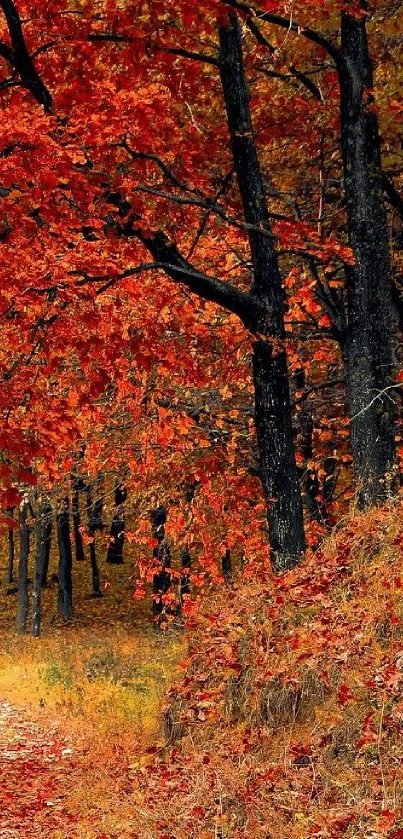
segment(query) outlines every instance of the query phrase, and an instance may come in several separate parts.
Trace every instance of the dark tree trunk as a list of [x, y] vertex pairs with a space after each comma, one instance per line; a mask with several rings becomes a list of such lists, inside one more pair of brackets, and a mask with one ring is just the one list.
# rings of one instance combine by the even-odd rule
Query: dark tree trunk
[[50, 558], [52, 527], [52, 517], [53, 509], [49, 501], [47, 499], [43, 505], [42, 511], [43, 519], [43, 560], [41, 576], [41, 588], [46, 588], [48, 581], [48, 575]]
[[126, 501], [127, 497], [127, 492], [126, 485], [122, 482], [118, 483], [118, 481], [115, 486], [115, 494], [114, 496], [115, 506], [120, 506]]
[[[12, 584], [14, 581], [14, 567], [15, 551], [14, 534], [14, 530], [11, 526], [8, 530], [8, 556], [7, 579], [7, 584]], [[6, 513], [12, 518], [14, 515], [14, 507], [9, 507], [11, 508], [6, 508]]]
[[153, 550], [153, 564], [154, 568], [153, 585], [153, 611], [154, 628], [157, 630], [163, 622], [169, 611], [163, 597], [167, 595], [171, 587], [171, 575], [168, 570], [171, 566], [170, 549], [164, 537]]
[[75, 557], [76, 561], [83, 561], [85, 558], [83, 542], [80, 530], [81, 521], [79, 507], [79, 498], [80, 480], [73, 476], [72, 487], [72, 508], [73, 524], [75, 548]]
[[116, 483], [115, 488], [115, 508], [112, 520], [110, 534], [110, 540], [108, 548], [106, 562], [112, 564], [123, 564], [123, 551], [125, 527], [124, 508], [124, 502], [126, 501], [127, 491], [124, 483]]
[[220, 72], [230, 134], [233, 159], [246, 222], [255, 228], [249, 232], [249, 238], [254, 274], [252, 294], [259, 300], [261, 313], [250, 326], [255, 335], [253, 365], [255, 392], [255, 419], [260, 458], [260, 472], [268, 504], [268, 520], [273, 567], [277, 571], [283, 571], [298, 562], [305, 549], [303, 510], [294, 451], [291, 417], [291, 405], [285, 339], [283, 292], [277, 256], [274, 248], [264, 186], [253, 133], [247, 84], [244, 71], [240, 29], [236, 15], [230, 15], [230, 24], [220, 27]]
[[152, 535], [157, 539], [158, 543], [153, 550], [153, 582], [152, 586], [153, 596], [152, 610], [154, 630], [158, 631], [167, 613], [166, 605], [164, 602], [164, 596], [169, 592], [171, 585], [171, 573], [165, 569], [170, 568], [171, 562], [170, 549], [165, 537], [165, 526], [167, 518], [166, 509], [161, 506], [151, 511]]
[[39, 638], [41, 626], [41, 592], [43, 585], [43, 581], [47, 579], [47, 573], [49, 561], [51, 528], [51, 518], [52, 508], [48, 501], [45, 500], [41, 502], [35, 523], [35, 566], [33, 596], [33, 635]]
[[[328, 509], [336, 486], [338, 477], [337, 470], [338, 460], [332, 456], [323, 458], [323, 480], [319, 477], [318, 469], [310, 464], [314, 458], [313, 440], [314, 422], [312, 408], [309, 404], [308, 400], [304, 400], [301, 409], [297, 413], [296, 417], [298, 430], [297, 439], [298, 449], [303, 458], [303, 465], [298, 468], [301, 486], [303, 490], [305, 504], [311, 520], [317, 522], [325, 527], [332, 526], [333, 521]], [[303, 369], [297, 371], [294, 377], [294, 383], [297, 391], [303, 391], [306, 385], [306, 378]]]
[[93, 502], [93, 519], [94, 529], [101, 532], [104, 528], [103, 518], [104, 498], [105, 492], [104, 477], [103, 473], [99, 473], [97, 480], [95, 494], [96, 496]]
[[71, 618], [73, 614], [72, 579], [72, 556], [69, 523], [68, 498], [61, 503], [57, 517], [58, 546], [59, 550], [59, 574], [58, 605], [60, 614], [66, 618]]
[[99, 526], [99, 510], [96, 509], [96, 502], [93, 503], [91, 487], [89, 483], [86, 488], [86, 499], [88, 519], [88, 527], [91, 540], [89, 544], [91, 569], [92, 575], [92, 593], [93, 597], [101, 597], [99, 569], [96, 556], [95, 532], [100, 528]]
[[18, 595], [19, 605], [17, 623], [19, 634], [25, 634], [27, 629], [27, 623], [29, 603], [28, 588], [28, 567], [30, 544], [30, 538], [28, 520], [28, 515], [30, 507], [29, 501], [24, 498], [20, 504], [19, 513], [20, 544], [19, 549], [18, 588]]
[[106, 562], [110, 564], [124, 564], [123, 555], [124, 535], [125, 529], [124, 512], [122, 507], [115, 508], [112, 520], [110, 532], [110, 541], [108, 546]]
[[342, 60], [340, 70], [341, 112], [341, 135], [347, 208], [349, 241], [355, 257], [355, 265], [347, 268], [348, 326], [344, 349], [345, 374], [351, 421], [351, 443], [354, 469], [359, 489], [359, 504], [363, 507], [382, 501], [391, 489], [390, 476], [394, 474], [396, 461], [395, 440], [395, 403], [393, 390], [384, 391], [393, 381], [393, 342], [394, 324], [391, 275], [386, 212], [383, 201], [382, 174], [379, 133], [376, 113], [373, 108], [373, 74], [368, 48], [365, 18], [359, 19], [342, 12], [341, 41]]
[[151, 526], [152, 534], [153, 538], [159, 539], [159, 536], [162, 539], [165, 533], [165, 525], [167, 520], [167, 516], [166, 507], [161, 506], [151, 511]]
[[[303, 464], [298, 468], [298, 472], [304, 500], [311, 520], [322, 521], [322, 506], [320, 496], [320, 482], [316, 470], [309, 469], [307, 463], [313, 459], [313, 435], [314, 425], [312, 412], [305, 400], [300, 410], [296, 412], [297, 432], [297, 436], [296, 441], [298, 449], [303, 458]], [[305, 372], [301, 369], [296, 372], [294, 376], [294, 383], [297, 391], [303, 391], [306, 384]]]
[[225, 553], [221, 561], [223, 574], [226, 581], [229, 582], [232, 576], [232, 568], [231, 553], [229, 549], [226, 549]]

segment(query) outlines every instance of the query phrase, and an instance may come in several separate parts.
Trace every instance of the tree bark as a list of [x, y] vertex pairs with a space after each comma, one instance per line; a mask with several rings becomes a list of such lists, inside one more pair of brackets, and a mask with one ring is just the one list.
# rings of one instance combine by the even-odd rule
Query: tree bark
[[97, 529], [99, 529], [99, 512], [95, 509], [96, 503], [92, 499], [92, 494], [91, 485], [87, 483], [86, 492], [86, 498], [88, 521], [89, 534], [92, 540], [89, 544], [91, 569], [92, 575], [92, 593], [93, 597], [101, 597], [100, 580], [99, 569], [96, 556], [95, 534]]
[[[8, 556], [7, 579], [7, 584], [12, 584], [14, 580], [14, 567], [15, 551], [14, 534], [14, 530], [11, 526], [8, 530]], [[9, 507], [11, 508], [6, 508], [6, 514], [13, 518], [14, 512], [14, 507]]]
[[110, 532], [110, 541], [108, 546], [106, 562], [110, 564], [123, 564], [123, 550], [125, 527], [123, 505], [114, 509]]
[[157, 539], [158, 543], [153, 549], [153, 579], [152, 588], [153, 594], [152, 609], [154, 630], [158, 631], [162, 623], [167, 612], [163, 597], [169, 592], [171, 585], [171, 574], [166, 569], [171, 567], [171, 558], [170, 549], [165, 536], [165, 526], [167, 518], [167, 513], [165, 508], [161, 506], [151, 511], [152, 536]]
[[80, 480], [73, 476], [72, 485], [72, 508], [73, 524], [75, 548], [75, 557], [76, 561], [83, 561], [85, 558], [83, 542], [80, 530], [81, 521], [79, 507], [79, 496]]
[[51, 515], [52, 507], [46, 499], [40, 503], [39, 510], [35, 522], [35, 567], [33, 597], [32, 630], [34, 637], [39, 637], [41, 628], [41, 592], [43, 585], [43, 580], [47, 578], [47, 568], [49, 561], [50, 543]]
[[27, 628], [27, 623], [29, 603], [28, 588], [28, 565], [30, 545], [28, 515], [30, 507], [29, 500], [24, 496], [21, 502], [19, 510], [20, 543], [19, 550], [18, 587], [18, 595], [19, 605], [17, 622], [18, 632], [25, 635]]
[[226, 549], [225, 554], [223, 555], [221, 560], [222, 570], [226, 582], [230, 582], [232, 575], [232, 564], [231, 553], [230, 549]]
[[66, 618], [71, 618], [73, 614], [72, 581], [72, 556], [69, 523], [68, 498], [61, 503], [57, 517], [58, 544], [59, 550], [59, 579], [58, 602], [59, 611], [62, 616]]
[[127, 496], [127, 491], [124, 483], [116, 483], [115, 488], [115, 507], [112, 520], [110, 534], [110, 541], [107, 552], [106, 562], [112, 564], [123, 564], [123, 550], [125, 531], [124, 504]]
[[52, 527], [52, 515], [53, 509], [48, 499], [44, 503], [42, 512], [43, 518], [43, 562], [41, 574], [41, 588], [47, 587], [51, 545]]
[[291, 405], [285, 339], [283, 291], [277, 256], [268, 234], [271, 230], [264, 186], [253, 133], [248, 88], [244, 70], [240, 29], [236, 15], [230, 15], [230, 24], [220, 27], [220, 72], [230, 134], [233, 159], [246, 222], [255, 228], [248, 233], [254, 274], [252, 294], [261, 304], [260, 313], [252, 325], [257, 336], [254, 342], [253, 367], [255, 394], [255, 423], [260, 456], [260, 471], [268, 505], [268, 521], [273, 569], [281, 572], [296, 564], [305, 550], [305, 543], [302, 502], [294, 451], [291, 417]]
[[393, 381], [393, 343], [394, 321], [392, 298], [392, 284], [386, 212], [383, 200], [382, 170], [378, 124], [372, 98], [373, 76], [368, 47], [365, 18], [358, 19], [343, 11], [341, 23], [341, 44], [342, 62], [339, 70], [341, 105], [341, 133], [349, 238], [356, 264], [347, 269], [348, 328], [344, 345], [345, 376], [351, 421], [351, 443], [354, 469], [359, 489], [359, 503], [362, 508], [385, 500], [392, 487], [396, 461], [395, 438], [395, 403], [393, 390], [384, 391]]

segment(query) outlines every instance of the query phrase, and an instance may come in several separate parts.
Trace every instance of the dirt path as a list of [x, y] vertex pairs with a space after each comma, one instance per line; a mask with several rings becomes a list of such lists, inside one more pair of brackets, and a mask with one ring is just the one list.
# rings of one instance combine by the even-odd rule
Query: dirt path
[[[130, 737], [130, 750], [98, 734], [96, 742], [87, 735], [76, 740], [74, 732], [63, 736], [55, 723], [46, 729], [45, 722], [38, 723], [29, 718], [29, 714], [7, 702], [0, 700], [0, 839], [140, 839], [136, 826], [136, 806], [133, 796], [133, 786], [130, 779], [130, 754], [137, 756], [141, 749], [140, 742]], [[69, 731], [65, 725], [62, 731]]]
[[67, 817], [63, 806], [65, 782], [74, 770], [73, 749], [71, 745], [59, 737], [55, 729], [46, 731], [24, 717], [22, 713], [6, 702], [0, 702], [0, 839], [34, 839], [57, 836], [64, 837], [69, 834]]

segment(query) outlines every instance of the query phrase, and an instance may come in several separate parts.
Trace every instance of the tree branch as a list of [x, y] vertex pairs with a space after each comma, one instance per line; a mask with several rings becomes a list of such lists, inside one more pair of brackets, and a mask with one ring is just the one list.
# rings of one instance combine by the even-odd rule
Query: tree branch
[[[279, 78], [283, 80], [287, 80], [291, 76], [295, 78], [308, 89], [317, 100], [322, 102], [323, 100], [322, 94], [316, 84], [304, 73], [297, 70], [293, 64], [288, 68], [289, 76], [274, 71], [264, 70], [265, 74], [270, 76]], [[259, 44], [267, 48], [271, 55], [275, 54], [275, 49], [261, 32], [258, 26], [252, 18], [248, 18], [247, 23], [248, 27], [255, 37]]]
[[13, 66], [14, 66], [15, 58], [13, 50], [6, 44], [2, 42], [0, 42], [0, 56], [4, 58], [7, 61]]
[[26, 45], [22, 28], [21, 19], [15, 6], [13, 0], [0, 0], [0, 6], [3, 11], [6, 21], [14, 51], [9, 51], [7, 60], [9, 61], [12, 53], [12, 63], [19, 75], [23, 86], [30, 90], [36, 101], [44, 107], [45, 112], [50, 112], [52, 105], [52, 98], [49, 91], [39, 75], [35, 67]]
[[156, 44], [152, 44], [151, 48], [164, 53], [171, 54], [175, 56], [187, 58], [197, 61], [215, 66], [219, 66], [218, 60], [213, 56], [206, 54], [196, 52], [182, 48], [171, 48]]
[[246, 3], [241, 0], [224, 0], [225, 4], [239, 10], [245, 11], [257, 19], [266, 22], [271, 23], [282, 28], [295, 33], [322, 47], [333, 59], [338, 69], [342, 64], [342, 55], [338, 47], [331, 41], [324, 36], [308, 27], [304, 27], [290, 19], [268, 12], [261, 11], [249, 3]]
[[160, 231], [151, 235], [144, 232], [141, 228], [137, 227], [133, 230], [134, 234], [150, 252], [157, 264], [171, 279], [186, 286], [194, 293], [208, 301], [216, 303], [239, 317], [247, 328], [251, 328], [262, 310], [260, 302], [253, 294], [243, 292], [231, 284], [223, 282], [196, 270], [180, 253], [174, 244], [170, 242], [164, 233]]

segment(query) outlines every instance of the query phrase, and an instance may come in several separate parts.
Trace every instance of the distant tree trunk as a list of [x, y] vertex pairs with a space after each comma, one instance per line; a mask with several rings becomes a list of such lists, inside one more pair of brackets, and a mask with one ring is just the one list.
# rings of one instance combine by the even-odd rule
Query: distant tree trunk
[[157, 539], [158, 543], [153, 549], [153, 566], [154, 572], [152, 588], [153, 594], [152, 612], [153, 616], [153, 626], [156, 631], [159, 629], [167, 613], [164, 601], [164, 596], [169, 592], [171, 585], [171, 574], [166, 569], [171, 567], [170, 549], [165, 536], [165, 526], [167, 518], [166, 509], [161, 506], [151, 511], [152, 536]]
[[103, 516], [104, 500], [105, 490], [104, 481], [104, 477], [103, 473], [99, 473], [98, 475], [96, 487], [96, 496], [93, 502], [93, 518], [95, 530], [101, 531], [104, 529]]
[[[8, 530], [8, 556], [7, 579], [7, 584], [10, 584], [14, 582], [14, 567], [15, 551], [14, 534], [14, 530], [12, 526]], [[6, 509], [6, 514], [12, 518], [14, 515], [14, 507], [10, 507]]]
[[35, 519], [35, 566], [33, 596], [33, 633], [34, 637], [39, 637], [41, 628], [41, 592], [43, 585], [43, 580], [47, 578], [47, 568], [49, 561], [50, 542], [51, 516], [52, 509], [48, 501], [44, 498], [40, 503], [38, 512]]
[[82, 480], [76, 476], [72, 476], [72, 506], [73, 524], [75, 547], [75, 557], [76, 561], [83, 561], [85, 557], [83, 542], [80, 530], [81, 521], [79, 507], [79, 492], [82, 487]]
[[232, 566], [231, 553], [229, 549], [226, 549], [225, 554], [222, 558], [222, 570], [224, 577], [227, 582], [231, 579], [232, 573]]
[[165, 595], [167, 595], [171, 587], [171, 575], [168, 570], [171, 566], [170, 548], [165, 538], [165, 536], [153, 550], [153, 563], [154, 567], [153, 588], [153, 611], [154, 628], [158, 629], [161, 625], [169, 611], [164, 600]]
[[272, 233], [266, 202], [265, 190], [253, 134], [248, 88], [244, 71], [240, 28], [236, 15], [230, 14], [230, 24], [220, 27], [220, 72], [230, 134], [233, 159], [246, 222], [252, 227], [249, 238], [254, 274], [253, 294], [261, 303], [261, 312], [250, 326], [256, 336], [254, 340], [253, 367], [255, 394], [255, 423], [260, 456], [260, 473], [268, 504], [268, 521], [273, 569], [280, 572], [297, 564], [305, 549], [303, 510], [294, 450], [291, 416], [291, 405], [285, 339], [283, 291], [277, 256], [270, 237]]
[[153, 538], [163, 540], [165, 533], [165, 525], [167, 520], [167, 516], [166, 507], [161, 506], [151, 511], [151, 530]]
[[356, 264], [347, 268], [348, 329], [344, 346], [345, 375], [351, 422], [351, 443], [354, 469], [359, 489], [359, 506], [364, 507], [383, 501], [394, 486], [393, 476], [396, 465], [395, 434], [395, 400], [393, 390], [384, 391], [393, 381], [393, 351], [394, 323], [391, 272], [386, 211], [383, 200], [382, 169], [377, 115], [373, 103], [373, 73], [368, 48], [365, 14], [362, 19], [343, 11], [341, 21], [341, 41], [342, 63], [340, 70], [341, 132], [349, 238]]
[[89, 534], [91, 538], [89, 545], [92, 576], [92, 593], [93, 597], [101, 597], [99, 569], [96, 556], [95, 534], [97, 529], [99, 529], [99, 516], [95, 509], [95, 504], [92, 499], [92, 492], [91, 485], [87, 483], [86, 492], [86, 498]]
[[27, 629], [27, 623], [29, 603], [28, 588], [28, 567], [30, 544], [28, 517], [30, 506], [27, 496], [24, 496], [21, 502], [19, 510], [20, 545], [19, 550], [18, 585], [18, 594], [19, 606], [17, 624], [19, 634], [25, 634]]
[[114, 498], [115, 506], [119, 506], [126, 502], [127, 496], [127, 490], [126, 486], [124, 482], [117, 482], [115, 486], [115, 494]]
[[71, 618], [73, 614], [72, 579], [72, 555], [69, 524], [68, 497], [61, 502], [57, 516], [57, 524], [59, 555], [59, 574], [58, 605], [60, 614], [66, 618]]
[[41, 588], [46, 588], [48, 581], [48, 576], [50, 557], [52, 530], [52, 517], [53, 509], [48, 499], [46, 499], [43, 504], [42, 510], [43, 520], [43, 560], [41, 576]]
[[112, 564], [123, 564], [123, 551], [125, 527], [124, 508], [124, 502], [126, 501], [127, 493], [124, 483], [117, 483], [115, 487], [115, 507], [112, 520], [110, 534], [110, 540], [108, 548], [106, 562]]

